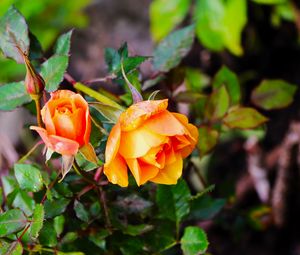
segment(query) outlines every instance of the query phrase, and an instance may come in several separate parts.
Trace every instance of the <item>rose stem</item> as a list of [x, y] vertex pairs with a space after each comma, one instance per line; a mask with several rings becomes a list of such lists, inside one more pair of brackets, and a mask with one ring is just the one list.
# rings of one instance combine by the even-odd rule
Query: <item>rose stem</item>
[[111, 228], [112, 228], [111, 222], [109, 216], [108, 209], [106, 201], [105, 193], [101, 186], [99, 186], [96, 190], [97, 193], [99, 198], [100, 204], [102, 205], [104, 213], [105, 218], [106, 226], [109, 231], [110, 232], [111, 232]]
[[111, 230], [111, 223], [109, 217], [108, 210], [105, 197], [105, 193], [101, 186], [95, 181], [88, 176], [80, 167], [76, 161], [77, 160], [74, 160], [73, 167], [76, 173], [82, 176], [84, 180], [91, 184], [93, 184], [95, 187], [95, 191], [97, 192], [99, 199], [101, 205], [102, 205], [104, 213], [106, 225], [106, 226], [110, 232]]
[[35, 103], [36, 107], [36, 111], [37, 121], [39, 127], [43, 127], [41, 115], [41, 109], [40, 102], [39, 98], [34, 98]]
[[76, 173], [82, 177], [85, 181], [96, 186], [99, 186], [99, 184], [90, 177], [86, 172], [82, 170], [74, 158], [73, 167]]

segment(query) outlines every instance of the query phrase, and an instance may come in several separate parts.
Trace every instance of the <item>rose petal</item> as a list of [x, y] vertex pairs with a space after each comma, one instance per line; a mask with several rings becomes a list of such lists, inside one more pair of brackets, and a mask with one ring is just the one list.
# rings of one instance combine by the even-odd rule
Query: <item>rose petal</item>
[[146, 164], [141, 162], [137, 159], [126, 159], [126, 162], [129, 168], [135, 179], [138, 186], [142, 185], [155, 176], [156, 176], [159, 170], [158, 168], [152, 165]]
[[120, 115], [120, 119], [121, 129], [123, 131], [129, 131], [133, 130], [137, 128], [146, 120], [152, 116], [159, 113], [163, 111], [167, 108], [168, 104], [168, 100], [166, 99], [164, 100], [153, 100], [143, 101], [135, 104], [131, 106], [125, 111]]
[[51, 93], [51, 98], [52, 100], [62, 98], [69, 98], [76, 94], [75, 92], [68, 90], [58, 90], [56, 91]]
[[176, 156], [176, 160], [172, 164], [166, 165], [164, 169], [160, 170], [156, 176], [150, 180], [150, 181], [161, 184], [175, 184], [178, 182], [177, 181], [182, 174], [183, 166], [183, 161], [180, 155], [178, 153]]
[[[56, 130], [56, 135], [67, 138], [72, 140], [76, 140], [76, 126], [74, 126], [73, 119], [73, 114], [71, 113], [61, 113], [57, 110], [56, 110], [53, 120]], [[81, 120], [76, 120], [79, 121]]]
[[111, 162], [116, 156], [120, 145], [121, 133], [120, 125], [118, 122], [112, 129], [109, 135], [106, 146], [105, 153], [105, 160], [107, 165], [109, 165]]
[[79, 148], [79, 144], [76, 142], [72, 140], [62, 137], [54, 135], [48, 135], [46, 130], [42, 128], [33, 126], [32, 125], [29, 129], [37, 131], [43, 140], [47, 147], [60, 154], [65, 155], [73, 155], [77, 154]]
[[186, 129], [185, 128], [177, 118], [172, 115], [169, 111], [166, 110], [154, 115], [146, 121], [143, 125], [146, 128], [158, 134], [162, 135], [171, 136], [178, 135], [182, 135], [186, 133]]
[[122, 187], [127, 187], [128, 185], [128, 180], [127, 167], [125, 162], [123, 158], [118, 154], [117, 154], [109, 164], [105, 164], [104, 167], [104, 173], [107, 177], [110, 182], [114, 184], [117, 184]]
[[142, 127], [138, 128], [129, 132], [122, 132], [119, 151], [121, 155], [125, 158], [136, 158], [144, 156], [151, 148], [156, 147], [162, 144], [167, 142], [168, 138], [165, 136], [163, 136], [153, 133], [146, 129]]

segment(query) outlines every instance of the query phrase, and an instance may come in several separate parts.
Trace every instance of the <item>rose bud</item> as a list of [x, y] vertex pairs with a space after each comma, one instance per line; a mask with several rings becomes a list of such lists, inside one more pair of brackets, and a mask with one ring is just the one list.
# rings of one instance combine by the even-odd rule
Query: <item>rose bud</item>
[[128, 186], [128, 180], [127, 165], [136, 181], [137, 185], [141, 185], [149, 181], [162, 184], [175, 184], [182, 174], [183, 166], [183, 159], [191, 154], [198, 140], [198, 129], [193, 125], [188, 123], [187, 117], [178, 113], [172, 113], [167, 110], [168, 100], [164, 100], [142, 101], [131, 106], [124, 112], [120, 116], [119, 120], [110, 132], [106, 146], [104, 172], [110, 182], [124, 187]]
[[24, 56], [25, 66], [26, 64], [26, 70], [25, 85], [27, 93], [34, 99], [39, 98], [41, 97], [45, 87], [45, 83], [43, 79], [35, 69], [31, 63], [27, 56]]

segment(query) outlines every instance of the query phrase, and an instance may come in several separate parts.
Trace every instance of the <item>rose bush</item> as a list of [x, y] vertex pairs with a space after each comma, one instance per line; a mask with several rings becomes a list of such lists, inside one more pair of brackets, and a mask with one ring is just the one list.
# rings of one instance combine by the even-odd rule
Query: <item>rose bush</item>
[[172, 113], [167, 110], [168, 100], [164, 100], [142, 101], [131, 106], [125, 111], [121, 115], [118, 122], [112, 129], [108, 139], [105, 153], [106, 161], [104, 168], [104, 172], [110, 182], [124, 187], [128, 186], [128, 182], [127, 165], [139, 186], [149, 181], [164, 184], [175, 184], [182, 173], [183, 165], [183, 158], [187, 157], [193, 150], [198, 140], [198, 129], [193, 125], [188, 123], [187, 117], [178, 113]]
[[91, 122], [88, 104], [81, 95], [68, 90], [59, 90], [52, 93], [50, 99], [41, 110], [42, 119], [45, 125], [45, 128], [34, 126], [29, 127], [33, 130], [37, 131], [48, 148], [62, 155], [75, 155], [78, 151], [79, 148], [89, 143], [91, 128]]

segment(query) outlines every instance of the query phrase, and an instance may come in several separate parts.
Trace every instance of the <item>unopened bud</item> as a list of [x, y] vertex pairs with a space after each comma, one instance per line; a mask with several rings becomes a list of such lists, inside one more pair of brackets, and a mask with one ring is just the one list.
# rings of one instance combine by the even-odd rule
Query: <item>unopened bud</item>
[[35, 69], [31, 63], [27, 56], [24, 56], [24, 61], [26, 66], [26, 70], [25, 85], [27, 92], [33, 99], [36, 98], [40, 98], [45, 87], [45, 83], [43, 79]]

